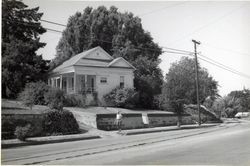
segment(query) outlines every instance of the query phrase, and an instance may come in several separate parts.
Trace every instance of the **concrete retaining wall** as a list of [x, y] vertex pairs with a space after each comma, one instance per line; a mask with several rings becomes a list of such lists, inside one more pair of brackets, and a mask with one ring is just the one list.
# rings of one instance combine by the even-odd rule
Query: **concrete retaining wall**
[[[152, 113], [152, 115], [151, 113], [147, 114], [148, 116], [149, 122], [149, 126], [154, 127], [167, 126], [176, 125], [178, 119], [176, 114], [172, 114], [168, 113], [169, 114], [163, 113], [156, 113], [158, 114]], [[193, 124], [194, 122], [193, 123], [191, 116], [189, 114], [186, 114], [182, 115], [182, 124]]]
[[[139, 114], [121, 114], [123, 115], [122, 122], [122, 129], [131, 129], [149, 127], [155, 127], [166, 126], [177, 125], [177, 118], [176, 114], [157, 113], [148, 113], [147, 115], [149, 124], [144, 124], [142, 118], [142, 114], [137, 113]], [[115, 123], [116, 118], [116, 114], [97, 114], [96, 116], [97, 128], [103, 130], [115, 130], [117, 129], [117, 125]], [[195, 123], [192, 120], [191, 116], [188, 114], [184, 114], [182, 117], [182, 124], [191, 124]]]
[[[97, 124], [97, 128], [103, 130], [116, 130], [117, 128], [117, 126], [115, 122], [116, 118], [116, 114], [97, 114], [96, 118]], [[144, 126], [144, 125], [142, 121], [142, 115], [140, 114], [121, 114], [123, 115], [122, 124], [122, 129], [126, 129], [143, 128]]]

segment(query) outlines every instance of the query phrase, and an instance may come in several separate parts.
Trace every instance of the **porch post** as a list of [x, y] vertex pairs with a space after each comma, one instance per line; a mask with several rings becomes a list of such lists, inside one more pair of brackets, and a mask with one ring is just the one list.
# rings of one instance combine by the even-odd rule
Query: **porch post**
[[62, 89], [62, 75], [60, 75], [60, 89]]
[[66, 93], [70, 92], [69, 91], [69, 77], [66, 76]]
[[76, 77], [76, 72], [74, 72], [74, 93], [77, 93], [76, 86], [76, 80], [77, 82]]
[[84, 90], [86, 94], [87, 92], [87, 87], [88, 89], [87, 84], [87, 75], [85, 73], [84, 77], [85, 75], [85, 89]]
[[54, 87], [54, 80], [52, 76], [51, 81], [51, 86]]

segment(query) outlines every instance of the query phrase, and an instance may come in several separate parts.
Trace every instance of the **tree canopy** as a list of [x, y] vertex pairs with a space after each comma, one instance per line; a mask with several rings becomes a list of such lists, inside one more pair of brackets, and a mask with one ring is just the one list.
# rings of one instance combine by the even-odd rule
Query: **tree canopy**
[[[181, 104], [196, 104], [197, 102], [196, 98], [195, 69], [195, 60], [185, 57], [183, 57], [180, 61], [175, 63], [171, 64], [169, 71], [166, 75], [166, 81], [163, 86], [162, 90], [162, 94], [160, 98], [160, 103], [163, 109], [175, 111], [179, 111]], [[217, 90], [218, 83], [211, 77], [206, 69], [202, 68], [198, 64], [199, 78], [199, 86], [200, 84], [199, 92], [200, 102], [203, 103], [208, 96], [215, 99], [218, 95], [218, 88]]]
[[23, 89], [27, 81], [34, 81], [42, 79], [45, 74], [48, 67], [47, 62], [43, 60], [41, 55], [37, 55], [36, 52], [38, 49], [44, 47], [45, 43], [40, 42], [39, 34], [40, 35], [46, 32], [46, 31], [41, 25], [39, 21], [43, 14], [38, 12], [39, 8], [33, 8], [29, 9], [22, 1], [12, 0], [3, 0], [2, 3], [2, 93], [3, 97], [11, 97], [15, 98], [19, 92]]
[[158, 66], [159, 62], [159, 56], [162, 52], [161, 48], [154, 42], [149, 32], [147, 32], [143, 29], [140, 18], [135, 16], [131, 13], [120, 13], [117, 8], [113, 6], [108, 9], [104, 6], [100, 6], [96, 10], [89, 7], [85, 8], [83, 12], [78, 12], [69, 18], [66, 29], [64, 30], [61, 38], [57, 46], [56, 58], [51, 62], [51, 69], [59, 65], [64, 61], [77, 54], [85, 50], [87, 50], [96, 46], [100, 46], [111, 55], [114, 57], [123, 57], [136, 67], [135, 76], [135, 87], [139, 94], [139, 106], [146, 108], [152, 107], [153, 100], [153, 96], [161, 92], [162, 76], [160, 68]]

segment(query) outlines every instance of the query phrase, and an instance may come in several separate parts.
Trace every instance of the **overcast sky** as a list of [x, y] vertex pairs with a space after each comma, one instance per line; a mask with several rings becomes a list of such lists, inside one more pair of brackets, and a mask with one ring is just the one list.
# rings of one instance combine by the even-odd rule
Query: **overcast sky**
[[[205, 56], [242, 73], [250, 76], [250, 2], [245, 1], [237, 2], [226, 2], [214, 1], [210, 2], [168, 1], [159, 1], [155, 2], [151, 1], [97, 1], [93, 2], [87, 1], [74, 1], [30, 0], [24, 0], [24, 3], [32, 7], [40, 6], [40, 12], [44, 13], [42, 19], [60, 23], [66, 24], [69, 17], [78, 11], [82, 12], [86, 6], [90, 6], [94, 8], [103, 5], [108, 8], [113, 5], [117, 7], [120, 12], [128, 11], [141, 18], [143, 27], [145, 30], [150, 32], [155, 42], [161, 46], [193, 51], [193, 44], [190, 40], [195, 39], [202, 43], [198, 48], [198, 52]], [[222, 96], [233, 90], [241, 90], [245, 87], [250, 89], [250, 78], [243, 77], [224, 70], [204, 61], [200, 60], [201, 66], [207, 68], [209, 72], [220, 85], [219, 89]], [[41, 40], [48, 44], [43, 48], [38, 51], [46, 59], [53, 59], [55, 54], [55, 48], [62, 34], [55, 32], [48, 31], [41, 36]], [[167, 73], [171, 63], [180, 59], [181, 55], [167, 53], [163, 53], [160, 57], [162, 61], [160, 67], [164, 74]], [[62, 31], [65, 27], [58, 26], [46, 23], [41, 23], [44, 27]]]

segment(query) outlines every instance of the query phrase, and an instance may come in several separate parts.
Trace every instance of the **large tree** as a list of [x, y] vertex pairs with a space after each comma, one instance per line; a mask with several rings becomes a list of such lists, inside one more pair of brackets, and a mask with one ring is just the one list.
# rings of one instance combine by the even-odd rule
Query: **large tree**
[[46, 31], [41, 25], [39, 21], [43, 14], [38, 12], [39, 8], [33, 8], [29, 9], [22, 1], [10, 0], [3, 0], [2, 3], [2, 93], [3, 97], [10, 97], [15, 98], [19, 92], [23, 89], [27, 81], [34, 81], [42, 79], [45, 74], [48, 67], [47, 62], [43, 60], [41, 55], [37, 55], [36, 52], [38, 49], [44, 47], [46, 43], [41, 43], [39, 36], [40, 35], [46, 32]]
[[[163, 85], [162, 92], [160, 96], [160, 105], [163, 109], [168, 110], [175, 112], [179, 115], [182, 113], [184, 104], [196, 104], [197, 102], [196, 98], [195, 69], [195, 63], [194, 59], [183, 57], [180, 61], [175, 63], [171, 64], [169, 71], [166, 75], [166, 80]], [[199, 86], [200, 84], [199, 92], [200, 102], [203, 103], [207, 97], [214, 99], [218, 96], [218, 88], [217, 90], [218, 83], [211, 77], [206, 69], [202, 68], [198, 64], [199, 78]]]
[[67, 26], [63, 33], [62, 37], [58, 43], [56, 57], [51, 64], [51, 69], [59, 65], [64, 61], [77, 54], [85, 50], [87, 50], [96, 46], [100, 46], [110, 54], [115, 57], [123, 57], [131, 63], [138, 69], [135, 72], [135, 86], [139, 94], [140, 101], [139, 106], [148, 108], [152, 106], [153, 98], [154, 95], [160, 93], [162, 81], [162, 76], [161, 71], [158, 66], [159, 62], [159, 56], [162, 52], [161, 48], [154, 42], [150, 34], [143, 29], [140, 18], [136, 17], [131, 13], [120, 13], [117, 8], [113, 6], [108, 9], [103, 6], [101, 6], [95, 9], [88, 7], [81, 13], [79, 12], [69, 18]]

